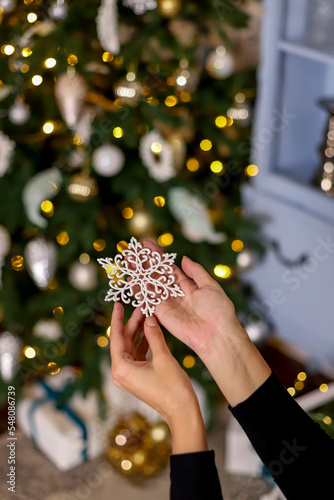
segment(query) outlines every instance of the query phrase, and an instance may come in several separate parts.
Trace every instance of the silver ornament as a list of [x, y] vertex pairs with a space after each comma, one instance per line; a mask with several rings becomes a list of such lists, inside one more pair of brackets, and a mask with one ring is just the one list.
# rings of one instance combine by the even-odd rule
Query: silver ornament
[[4, 12], [5, 13], [9, 13], [13, 11], [15, 9], [16, 5], [16, 0], [0, 0], [0, 8], [2, 8]]
[[59, 322], [54, 319], [41, 319], [34, 325], [33, 330], [33, 335], [47, 340], [54, 341], [60, 338], [63, 334], [63, 330]]
[[77, 123], [82, 111], [88, 89], [85, 80], [71, 67], [72, 71], [62, 74], [57, 80], [55, 87], [55, 95], [60, 112], [69, 129], [73, 129]]
[[146, 11], [155, 9], [157, 6], [157, 1], [155, 0], [123, 0], [123, 5], [132, 9], [136, 15], [141, 15], [145, 13]]
[[96, 18], [96, 25], [98, 38], [103, 49], [113, 54], [114, 55], [119, 53], [120, 49], [120, 44], [118, 34], [118, 23], [117, 0], [102, 0], [100, 6], [98, 10], [98, 14]]
[[227, 51], [224, 46], [220, 45], [208, 56], [206, 63], [206, 68], [211, 77], [217, 79], [223, 79], [227, 78], [233, 74], [235, 70], [235, 62], [233, 57], [231, 53]]
[[119, 147], [109, 144], [105, 144], [96, 149], [93, 153], [92, 157], [92, 161], [93, 167], [97, 173], [101, 175], [106, 177], [115, 175], [121, 171], [124, 165], [125, 159], [124, 153]]
[[13, 105], [9, 107], [8, 114], [9, 119], [13, 124], [18, 125], [22, 125], [26, 123], [30, 117], [30, 107], [25, 103], [24, 103], [22, 99], [18, 98]]
[[70, 266], [69, 273], [69, 280], [73, 287], [77, 289], [82, 291], [86, 291], [94, 289], [97, 287], [97, 274], [96, 265], [92, 262], [85, 264], [79, 262], [75, 262]]
[[4, 332], [0, 334], [0, 375], [2, 379], [6, 382], [10, 381], [16, 374], [18, 370], [19, 363], [18, 356], [21, 346], [20, 340], [8, 332]]
[[57, 0], [57, 2], [51, 5], [48, 10], [49, 15], [55, 20], [59, 21], [63, 20], [67, 17], [68, 11], [68, 7], [64, 0]]
[[41, 289], [46, 289], [54, 276], [56, 269], [57, 250], [55, 245], [51, 242], [46, 241], [43, 237], [36, 237], [29, 242], [26, 246], [24, 254], [28, 272], [36, 285]]

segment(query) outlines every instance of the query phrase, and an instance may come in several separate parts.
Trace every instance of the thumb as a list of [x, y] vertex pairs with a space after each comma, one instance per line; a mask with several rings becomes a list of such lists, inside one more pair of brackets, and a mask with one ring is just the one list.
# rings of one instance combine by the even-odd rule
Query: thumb
[[153, 355], [159, 353], [164, 352], [167, 347], [164, 337], [163, 333], [154, 316], [150, 316], [146, 318], [144, 325], [144, 330], [145, 336], [151, 349]]
[[182, 268], [185, 273], [194, 281], [199, 288], [203, 287], [205, 285], [209, 285], [216, 284], [216, 282], [203, 267], [199, 264], [193, 261], [188, 257], [184, 256], [182, 260]]

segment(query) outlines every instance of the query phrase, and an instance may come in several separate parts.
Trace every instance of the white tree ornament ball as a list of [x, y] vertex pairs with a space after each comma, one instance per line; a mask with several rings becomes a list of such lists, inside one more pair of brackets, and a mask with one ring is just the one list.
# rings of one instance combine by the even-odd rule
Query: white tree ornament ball
[[206, 64], [206, 68], [211, 77], [217, 79], [223, 79], [227, 78], [233, 74], [235, 70], [235, 62], [233, 57], [231, 53], [227, 51], [225, 47], [221, 45], [217, 47], [214, 51], [210, 53], [207, 59]]
[[124, 165], [125, 160], [125, 156], [123, 152], [119, 147], [107, 144], [101, 146], [95, 150], [92, 156], [92, 161], [94, 169], [99, 175], [106, 177], [113, 176], [119, 173], [122, 169]]

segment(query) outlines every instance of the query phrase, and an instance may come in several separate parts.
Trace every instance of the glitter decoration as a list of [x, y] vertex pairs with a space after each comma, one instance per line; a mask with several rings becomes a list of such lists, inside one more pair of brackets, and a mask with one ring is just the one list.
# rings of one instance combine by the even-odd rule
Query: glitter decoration
[[132, 9], [136, 15], [141, 15], [143, 14], [147, 11], [155, 9], [157, 6], [157, 1], [155, 0], [123, 0], [123, 5]]
[[116, 0], [102, 0], [101, 4], [98, 10], [98, 14], [96, 18], [96, 26], [98, 38], [100, 42], [101, 46], [105, 51], [109, 52], [114, 55], [119, 53], [120, 49], [120, 44], [118, 34], [118, 19], [117, 4]]
[[62, 75], [57, 80], [55, 87], [55, 95], [60, 112], [69, 129], [74, 129], [78, 121], [81, 114], [87, 92], [87, 86], [85, 80], [72, 68]]
[[35, 284], [41, 289], [46, 289], [54, 276], [56, 269], [57, 250], [54, 244], [45, 240], [43, 237], [38, 237], [31, 240], [26, 246], [24, 255], [28, 271]]
[[[126, 304], [132, 303], [132, 306], [141, 308], [142, 313], [147, 316], [154, 315], [156, 305], [161, 304], [162, 300], [167, 300], [169, 296], [176, 297], [184, 296], [184, 293], [176, 283], [172, 267], [177, 254], [173, 253], [167, 253], [161, 254], [144, 247], [133, 237], [132, 237], [128, 246], [121, 254], [117, 254], [114, 259], [110, 258], [103, 258], [97, 259], [104, 269], [107, 270], [107, 274], [110, 279], [110, 289], [105, 298], [106, 301], [117, 301], [121, 300]], [[131, 297], [135, 298], [131, 303]], [[129, 282], [126, 278], [130, 278]]]

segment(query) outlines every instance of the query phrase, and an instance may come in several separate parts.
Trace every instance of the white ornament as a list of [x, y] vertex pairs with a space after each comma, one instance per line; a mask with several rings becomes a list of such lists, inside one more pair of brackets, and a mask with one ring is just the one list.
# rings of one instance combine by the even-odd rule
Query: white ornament
[[[158, 182], [163, 182], [175, 177], [175, 170], [173, 162], [173, 149], [158, 131], [152, 130], [143, 136], [140, 141], [139, 148], [139, 154], [143, 163], [148, 169], [151, 177], [155, 179]], [[158, 153], [153, 153], [155, 149]]]
[[225, 47], [221, 45], [216, 48], [208, 57], [206, 63], [206, 68], [209, 73], [211, 77], [218, 79], [223, 79], [227, 78], [233, 74], [235, 70], [235, 62], [233, 57], [231, 53], [227, 52]]
[[11, 159], [15, 146], [15, 142], [13, 141], [1, 131], [0, 132], [0, 177], [4, 175], [8, 169], [10, 164]]
[[98, 38], [103, 49], [113, 54], [118, 54], [120, 50], [120, 45], [118, 35], [118, 23], [117, 0], [102, 0], [101, 4], [98, 10], [98, 14], [96, 18], [96, 23]]
[[68, 8], [64, 0], [57, 0], [57, 2], [51, 5], [48, 10], [50, 16], [55, 20], [60, 21], [66, 18], [68, 12]]
[[8, 332], [4, 332], [0, 334], [0, 375], [3, 381], [7, 382], [11, 380], [17, 373], [19, 364], [18, 360], [18, 356], [21, 346], [20, 340]]
[[76, 72], [74, 68], [68, 68], [70, 69], [58, 77], [55, 87], [55, 96], [60, 112], [66, 123], [69, 129], [73, 130], [75, 127], [81, 115], [87, 92], [88, 89], [85, 80]]
[[141, 15], [145, 13], [147, 11], [155, 9], [157, 6], [157, 1], [155, 0], [123, 0], [123, 5], [132, 9], [136, 15]]
[[22, 98], [18, 97], [13, 105], [9, 107], [8, 114], [9, 119], [13, 124], [18, 125], [22, 125], [26, 123], [30, 117], [30, 108], [27, 104], [23, 102]]
[[93, 167], [97, 173], [101, 175], [106, 177], [113, 176], [119, 173], [122, 169], [124, 165], [125, 160], [125, 156], [123, 152], [119, 147], [109, 144], [105, 144], [96, 149], [93, 153], [92, 157], [92, 161]]
[[0, 0], [0, 8], [2, 8], [4, 13], [9, 13], [13, 11], [15, 9], [16, 5], [16, 0]]
[[54, 197], [57, 193], [60, 187], [62, 180], [62, 175], [56, 167], [53, 167], [37, 174], [28, 181], [23, 191], [23, 202], [27, 216], [30, 220], [32, 222], [40, 227], [47, 227], [48, 223], [45, 218], [41, 215], [40, 210], [41, 204], [44, 200], [48, 200]]
[[31, 240], [26, 246], [24, 254], [28, 272], [36, 285], [42, 290], [48, 287], [49, 284], [53, 278], [56, 270], [56, 265], [57, 253], [56, 246], [51, 242], [46, 241], [43, 237], [38, 237]]
[[96, 115], [95, 111], [91, 108], [87, 107], [82, 110], [82, 112], [74, 126], [73, 132], [80, 137], [83, 144], [88, 144], [90, 140], [92, 131], [92, 123]]
[[62, 327], [59, 322], [54, 319], [41, 319], [34, 325], [32, 335], [42, 338], [46, 340], [55, 341], [59, 339], [63, 335], [63, 331]]
[[169, 207], [172, 213], [181, 225], [182, 232], [186, 238], [195, 243], [206, 241], [213, 244], [217, 244], [225, 241], [227, 236], [223, 233], [219, 233], [215, 231], [213, 224], [210, 218], [207, 206], [200, 198], [186, 189], [181, 187], [177, 187], [170, 189], [168, 198], [169, 200]]
[[9, 252], [11, 247], [11, 240], [10, 235], [6, 228], [0, 225], [0, 289], [2, 286], [2, 266], [4, 265], [5, 259], [5, 258]]
[[[159, 252], [145, 248], [132, 236], [127, 249], [122, 252], [122, 254], [117, 254], [114, 259], [110, 258], [104, 258], [97, 259], [104, 269], [108, 270], [107, 274], [110, 279], [109, 284], [111, 288], [108, 292], [105, 298], [106, 301], [116, 301], [121, 300], [127, 304], [131, 303], [135, 307], [140, 307], [143, 314], [150, 317], [155, 311], [155, 307], [170, 296], [175, 297], [180, 296], [184, 296], [184, 293], [175, 282], [172, 266], [176, 257], [175, 253], [165, 253], [161, 255]], [[131, 302], [131, 296], [135, 299]], [[128, 282], [126, 277], [131, 278]]]
[[252, 250], [245, 248], [238, 253], [236, 261], [240, 269], [244, 270], [248, 270], [254, 266], [257, 263], [258, 259], [258, 255]]
[[78, 262], [74, 262], [76, 263], [71, 264], [69, 271], [69, 280], [73, 287], [77, 289], [82, 291], [86, 291], [94, 289], [97, 287], [97, 274], [96, 265], [92, 262], [85, 264]]

